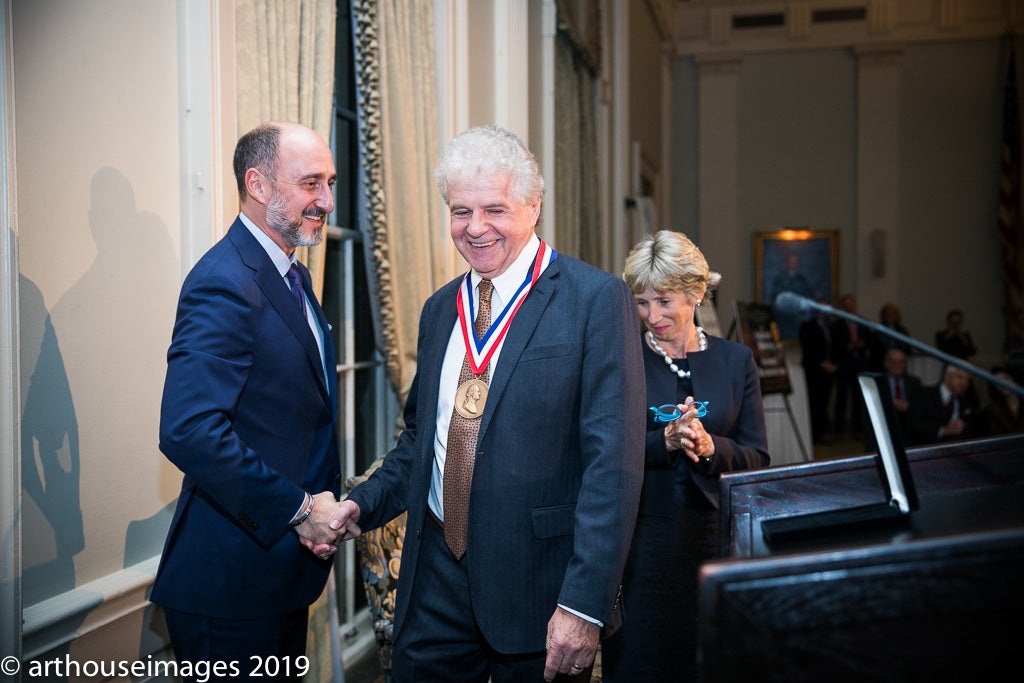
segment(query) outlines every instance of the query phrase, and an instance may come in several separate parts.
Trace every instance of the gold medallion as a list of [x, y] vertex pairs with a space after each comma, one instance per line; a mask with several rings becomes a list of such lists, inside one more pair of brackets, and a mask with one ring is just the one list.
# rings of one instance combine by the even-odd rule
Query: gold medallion
[[488, 384], [481, 379], [470, 379], [459, 386], [455, 398], [455, 409], [463, 418], [472, 420], [481, 418], [485, 406], [488, 390]]

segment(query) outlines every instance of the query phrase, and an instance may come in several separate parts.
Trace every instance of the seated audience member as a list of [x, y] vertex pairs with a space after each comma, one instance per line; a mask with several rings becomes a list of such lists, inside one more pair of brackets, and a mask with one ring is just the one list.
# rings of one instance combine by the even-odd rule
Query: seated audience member
[[1001, 368], [1008, 373], [1016, 384], [1024, 386], [1024, 349], [1013, 349], [1007, 354], [1005, 363]]
[[[832, 340], [828, 318], [824, 312], [818, 311], [812, 318], [803, 322], [799, 329], [799, 338], [802, 355], [801, 363], [804, 369], [807, 388], [812, 437], [814, 443], [823, 444], [828, 442], [828, 407], [838, 365], [832, 359]], [[818, 299], [819, 303], [827, 304], [826, 300]]]
[[949, 365], [944, 369], [942, 381], [936, 386], [922, 387], [913, 398], [908, 408], [907, 421], [908, 444], [917, 445], [973, 438], [979, 435], [978, 422], [978, 405], [970, 396], [968, 389], [972, 381], [967, 372], [953, 365]]
[[[869, 370], [876, 372], [883, 372], [887, 352], [894, 348], [901, 350], [906, 355], [910, 355], [912, 350], [909, 344], [886, 334], [881, 331], [876, 331], [870, 338], [871, 347], [869, 351]], [[893, 303], [886, 303], [880, 308], [879, 319], [881, 327], [906, 336], [911, 336], [906, 326], [902, 324], [900, 307]]]
[[[1024, 432], [1024, 413], [1021, 409], [1022, 400], [1019, 395], [1003, 387], [989, 383], [989, 402], [983, 410], [985, 435], [994, 436]], [[990, 371], [999, 378], [1011, 383], [1016, 383], [1010, 373], [1004, 367], [995, 367]]]
[[951, 309], [946, 316], [946, 328], [935, 332], [935, 344], [938, 349], [957, 358], [968, 359], [978, 352], [972, 339], [970, 332], [963, 328], [964, 313], [958, 309]]
[[[884, 373], [893, 403], [903, 442], [907, 443], [907, 417], [911, 401], [921, 391], [921, 383], [919, 378], [906, 372], [907, 362], [907, 356], [903, 351], [897, 348], [892, 348], [886, 353], [884, 363]], [[873, 451], [877, 446], [872, 428], [867, 430], [865, 442], [867, 449]]]

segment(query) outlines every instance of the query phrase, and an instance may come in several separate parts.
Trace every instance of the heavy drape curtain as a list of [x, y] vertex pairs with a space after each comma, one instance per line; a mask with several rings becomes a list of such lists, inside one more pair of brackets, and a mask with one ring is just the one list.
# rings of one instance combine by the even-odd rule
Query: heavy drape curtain
[[556, 249], [599, 267], [603, 265], [604, 252], [599, 213], [595, 82], [599, 72], [600, 58], [600, 4], [583, 0], [558, 0], [557, 5], [559, 29], [556, 40], [555, 65], [555, 226], [557, 238]]
[[[330, 141], [333, 111], [336, 11], [335, 0], [235, 0], [237, 111], [237, 131], [240, 136], [262, 122], [276, 120], [297, 122], [313, 128], [325, 141]], [[316, 247], [298, 249], [298, 258], [309, 267], [315, 292], [321, 296], [324, 272], [325, 241]]]
[[441, 223], [440, 200], [432, 175], [439, 154], [436, 84], [432, 0], [354, 0], [352, 4], [359, 111], [360, 156], [363, 176], [361, 191], [361, 229], [371, 252], [379, 327], [378, 343], [385, 358], [389, 380], [403, 404], [414, 376], [419, 313], [424, 301], [435, 289], [458, 273], [445, 272], [445, 251], [453, 248]]
[[[331, 140], [335, 54], [336, 0], [235, 0], [235, 31], [237, 132], [239, 137], [260, 123], [275, 120], [297, 122], [312, 128], [326, 141]], [[333, 680], [332, 645], [330, 641], [329, 607], [326, 591], [311, 608], [307, 653], [310, 659], [310, 669], [304, 680], [321, 682]], [[298, 249], [297, 257], [309, 267], [314, 291], [322, 297], [326, 240], [316, 247]]]

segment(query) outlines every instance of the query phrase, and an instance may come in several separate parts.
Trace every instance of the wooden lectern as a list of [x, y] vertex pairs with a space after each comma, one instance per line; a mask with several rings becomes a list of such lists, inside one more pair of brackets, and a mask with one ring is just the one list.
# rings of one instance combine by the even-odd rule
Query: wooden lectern
[[708, 683], [732, 681], [829, 681], [929, 681], [1000, 680], [1024, 645], [1024, 435], [922, 447], [906, 452], [920, 504], [902, 523], [829, 530], [780, 543], [765, 541], [760, 522], [769, 519], [884, 501], [875, 455], [727, 474], [721, 478], [721, 549], [724, 559], [703, 565], [700, 578], [700, 661], [702, 680]]

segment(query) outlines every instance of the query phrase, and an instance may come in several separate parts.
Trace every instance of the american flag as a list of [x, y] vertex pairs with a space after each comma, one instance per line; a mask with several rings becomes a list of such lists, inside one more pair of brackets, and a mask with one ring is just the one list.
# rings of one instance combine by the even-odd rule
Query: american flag
[[1020, 132], [1016, 62], [1013, 35], [1008, 38], [1008, 59], [1004, 92], [1004, 110], [1000, 170], [1000, 183], [998, 217], [998, 231], [1001, 248], [1001, 268], [1004, 286], [1005, 328], [1004, 351], [1024, 349], [1024, 223], [1021, 210], [1021, 136]]

